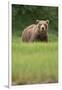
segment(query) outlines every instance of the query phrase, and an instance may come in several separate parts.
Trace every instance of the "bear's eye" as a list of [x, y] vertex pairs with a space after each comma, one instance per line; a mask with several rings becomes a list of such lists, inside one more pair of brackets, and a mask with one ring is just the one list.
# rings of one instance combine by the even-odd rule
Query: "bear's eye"
[[44, 24], [45, 26], [47, 25], [45, 24]]
[[45, 23], [44, 25], [46, 28], [47, 30], [47, 25]]

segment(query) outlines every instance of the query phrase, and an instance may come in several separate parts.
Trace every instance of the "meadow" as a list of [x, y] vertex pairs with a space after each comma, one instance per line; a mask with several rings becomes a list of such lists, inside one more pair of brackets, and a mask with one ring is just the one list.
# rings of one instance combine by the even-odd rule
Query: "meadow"
[[57, 83], [58, 81], [58, 42], [53, 40], [56, 39], [54, 35], [53, 34], [53, 39], [51, 43], [51, 39], [48, 43], [40, 42], [28, 43], [24, 43], [22, 42], [20, 37], [18, 37], [14, 36], [12, 42], [12, 84], [14, 85], [18, 85], [31, 84], [41, 83], [40, 84], [44, 83], [42, 84], [47, 83]]

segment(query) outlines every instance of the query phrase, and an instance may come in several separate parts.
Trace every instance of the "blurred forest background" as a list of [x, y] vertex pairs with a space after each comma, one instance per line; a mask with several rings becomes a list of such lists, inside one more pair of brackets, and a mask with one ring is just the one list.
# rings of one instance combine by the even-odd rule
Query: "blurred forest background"
[[[52, 39], [54, 37], [54, 39], [57, 39], [58, 33], [58, 7], [44, 6], [39, 6], [25, 5], [20, 5], [12, 4], [12, 34], [18, 36], [20, 36], [23, 29], [28, 26], [36, 22], [37, 19], [42, 20], [49, 20], [50, 24], [49, 22], [49, 32]], [[52, 36], [53, 33], [53, 37]]]

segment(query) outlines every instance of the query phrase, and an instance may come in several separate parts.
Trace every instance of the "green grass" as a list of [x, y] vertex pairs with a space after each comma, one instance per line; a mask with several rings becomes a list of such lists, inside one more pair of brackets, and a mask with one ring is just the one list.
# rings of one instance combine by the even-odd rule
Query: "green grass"
[[39, 42], [33, 43], [23, 43], [20, 38], [14, 37], [13, 36], [12, 47], [12, 82], [13, 80], [12, 84], [27, 84], [42, 83], [50, 83], [54, 82], [52, 83], [58, 82], [58, 45], [57, 41], [54, 41], [46, 43]]

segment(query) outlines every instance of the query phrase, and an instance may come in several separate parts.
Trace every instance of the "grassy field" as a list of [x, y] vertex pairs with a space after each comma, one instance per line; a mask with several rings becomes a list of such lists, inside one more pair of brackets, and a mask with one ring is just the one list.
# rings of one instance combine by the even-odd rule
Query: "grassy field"
[[23, 85], [24, 84], [31, 84], [42, 83], [40, 84], [45, 83], [54, 83], [58, 82], [58, 45], [57, 41], [54, 41], [46, 43], [39, 42], [35, 43], [23, 43], [20, 38], [15, 37], [15, 39], [13, 36], [12, 47], [12, 82], [13, 86], [15, 84]]

